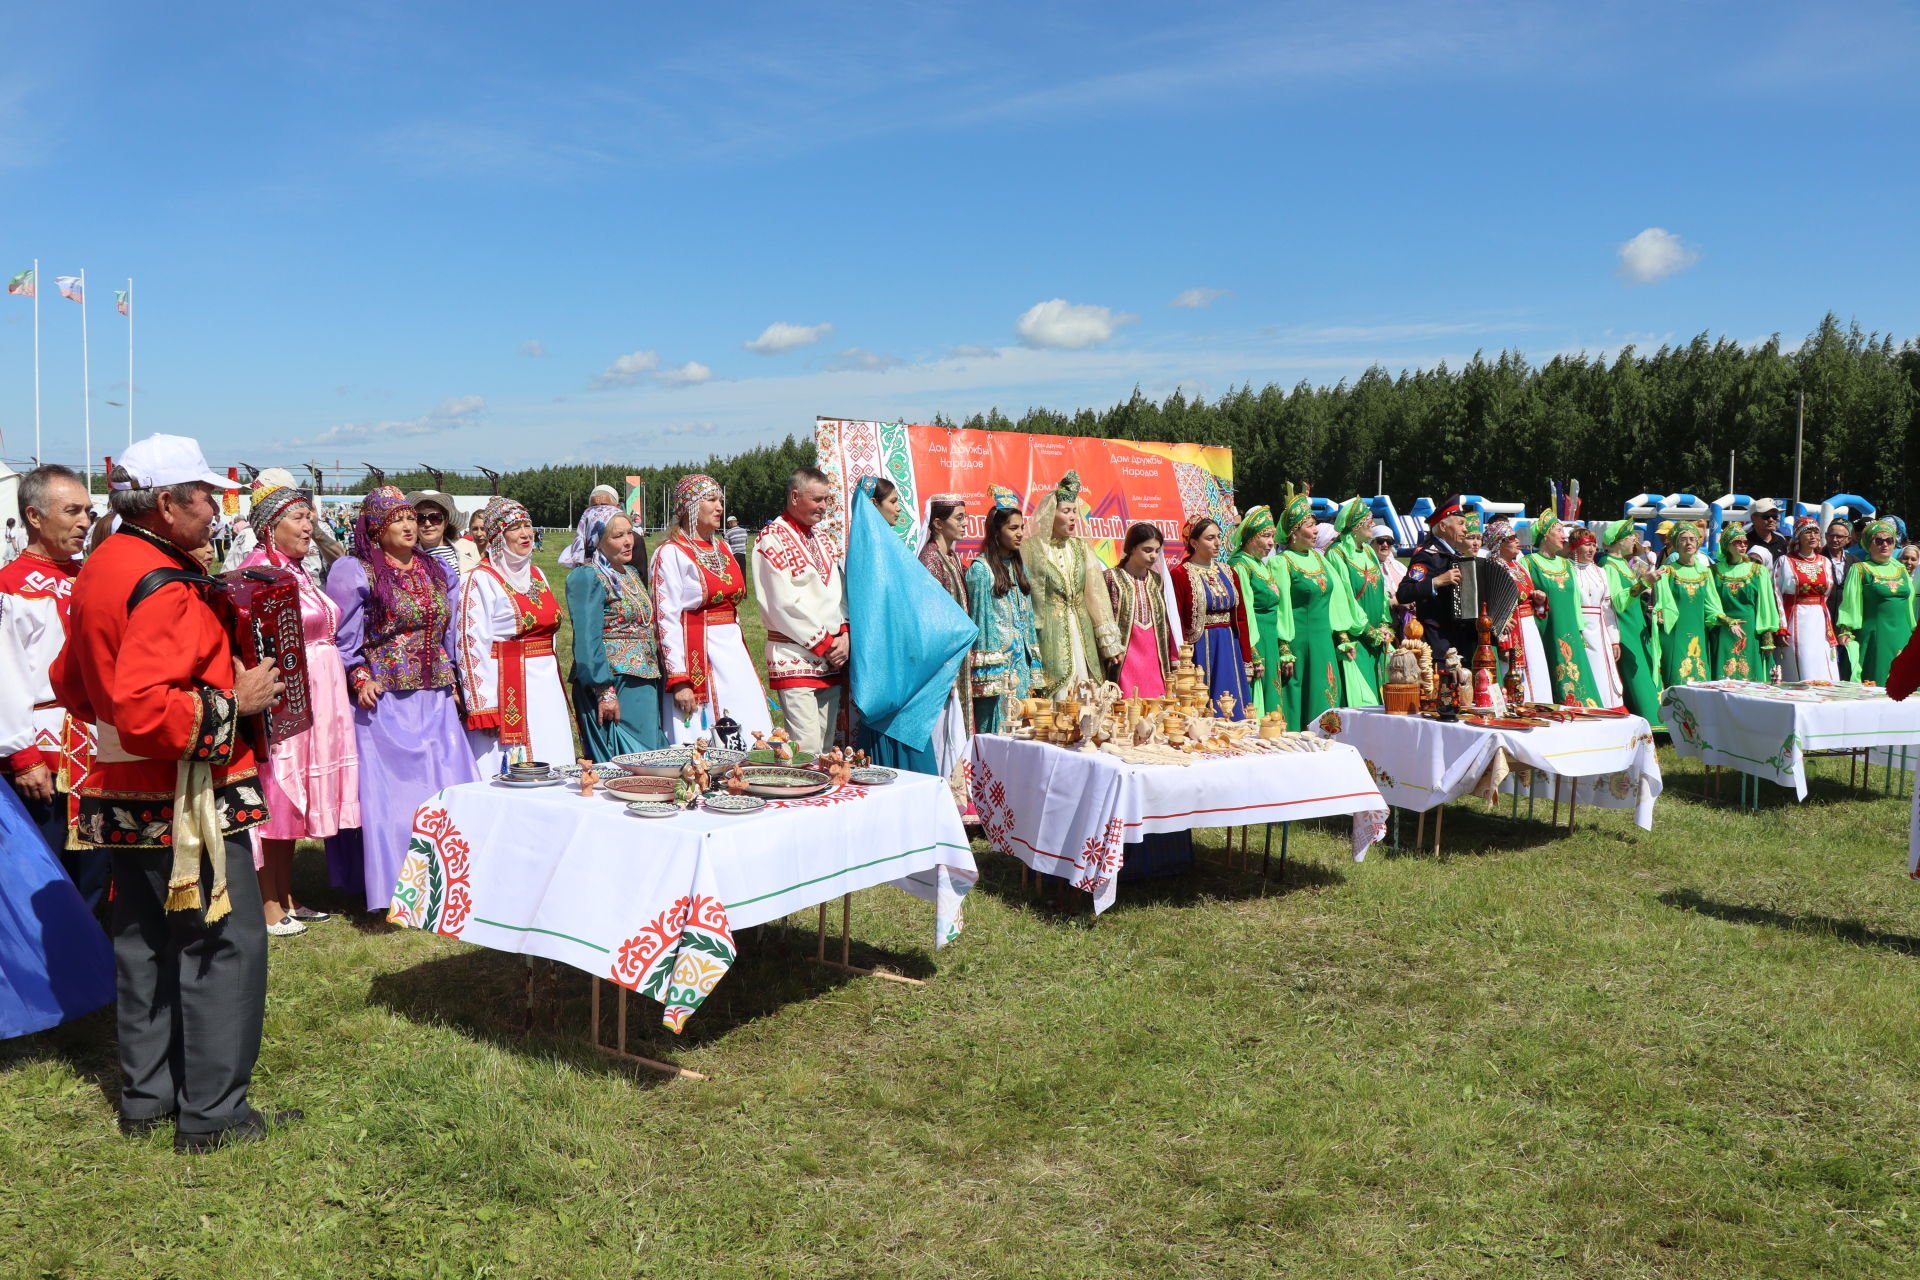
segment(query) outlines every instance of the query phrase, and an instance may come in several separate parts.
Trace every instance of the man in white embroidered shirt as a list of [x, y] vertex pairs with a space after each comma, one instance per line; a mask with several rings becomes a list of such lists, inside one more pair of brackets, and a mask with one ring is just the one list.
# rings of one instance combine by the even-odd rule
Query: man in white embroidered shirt
[[804, 755], [820, 754], [831, 746], [844, 695], [849, 645], [842, 566], [834, 548], [815, 529], [828, 511], [829, 487], [824, 473], [809, 465], [795, 471], [788, 482], [786, 508], [753, 542], [754, 588], [766, 626], [765, 656], [768, 684], [779, 702], [796, 750]]

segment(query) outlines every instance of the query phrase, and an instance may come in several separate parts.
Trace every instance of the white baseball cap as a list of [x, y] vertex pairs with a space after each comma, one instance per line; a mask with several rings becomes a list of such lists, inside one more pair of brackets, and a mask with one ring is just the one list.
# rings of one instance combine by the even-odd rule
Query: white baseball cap
[[1757, 516], [1771, 514], [1778, 514], [1781, 510], [1780, 504], [1773, 499], [1763, 497], [1752, 504], [1749, 510], [1751, 516]]
[[197, 441], [186, 437], [156, 434], [131, 444], [118, 462], [131, 478], [131, 483], [109, 483], [112, 490], [151, 489], [186, 483], [205, 483], [220, 489], [238, 489], [239, 481], [213, 473]]

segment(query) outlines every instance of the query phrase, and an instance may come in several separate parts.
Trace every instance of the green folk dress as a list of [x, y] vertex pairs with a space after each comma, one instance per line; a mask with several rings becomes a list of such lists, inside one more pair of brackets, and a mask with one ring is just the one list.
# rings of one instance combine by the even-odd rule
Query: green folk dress
[[1912, 578], [1900, 564], [1890, 561], [1883, 565], [1859, 560], [1850, 567], [1842, 592], [1836, 625], [1843, 641], [1850, 637], [1859, 648], [1855, 677], [1884, 687], [1891, 664], [1911, 637], [1916, 625], [1915, 594]]
[[1725, 621], [1712, 571], [1697, 560], [1692, 564], [1669, 563], [1659, 581], [1657, 602], [1660, 618], [1664, 684], [1669, 686], [1714, 680], [1710, 634]]
[[1659, 629], [1653, 625], [1650, 607], [1653, 589], [1636, 576], [1631, 566], [1610, 555], [1603, 566], [1607, 573], [1611, 600], [1618, 621], [1621, 652], [1617, 663], [1626, 704], [1633, 713], [1646, 719], [1654, 729], [1663, 728], [1658, 714], [1662, 687]]
[[[1714, 678], [1771, 682], [1774, 638], [1781, 624], [1773, 577], [1752, 561], [1743, 559], [1738, 564], [1717, 566], [1714, 575], [1721, 610], [1728, 625], [1712, 633]], [[1733, 632], [1737, 623], [1741, 634]]]
[[[1336, 633], [1357, 634], [1365, 622], [1350, 590], [1345, 572], [1317, 551], [1299, 552], [1288, 550], [1276, 553], [1269, 561], [1278, 591], [1277, 631], [1282, 662], [1289, 653], [1294, 660], [1293, 675], [1280, 681], [1281, 707], [1289, 730], [1299, 731], [1313, 723], [1324, 711], [1342, 706], [1377, 706], [1378, 693], [1365, 685], [1364, 677], [1341, 650]], [[1353, 677], [1343, 698], [1343, 664]]]
[[1555, 700], [1562, 705], [1599, 707], [1599, 691], [1587, 661], [1583, 606], [1573, 560], [1535, 552], [1526, 563], [1533, 585], [1547, 596], [1546, 610], [1537, 622], [1547, 654]]
[[1327, 559], [1346, 571], [1350, 590], [1363, 620], [1362, 628], [1355, 632], [1355, 664], [1365, 675], [1375, 693], [1385, 687], [1387, 663], [1394, 645], [1394, 631], [1382, 564], [1373, 548], [1350, 535], [1339, 540], [1328, 552]]
[[1280, 592], [1266, 564], [1243, 550], [1229, 560], [1244, 603], [1251, 643], [1256, 660], [1263, 664], [1263, 673], [1251, 681], [1252, 715], [1257, 718], [1282, 708], [1280, 672], [1278, 621], [1280, 606]]

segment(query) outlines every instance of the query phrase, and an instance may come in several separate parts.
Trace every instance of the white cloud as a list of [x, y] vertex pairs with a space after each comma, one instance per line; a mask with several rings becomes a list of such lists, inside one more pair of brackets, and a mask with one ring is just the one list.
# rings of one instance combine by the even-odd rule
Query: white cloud
[[413, 419], [340, 424], [330, 427], [311, 437], [287, 441], [289, 445], [301, 446], [352, 443], [433, 435], [473, 425], [483, 413], [486, 403], [481, 395], [464, 395], [446, 399], [432, 409]]
[[825, 322], [813, 325], [799, 325], [783, 322], [776, 322], [767, 326], [757, 338], [742, 344], [744, 348], [762, 355], [774, 355], [819, 342], [832, 332], [833, 325]]
[[598, 376], [593, 385], [600, 388], [629, 385], [639, 382], [659, 368], [659, 358], [656, 352], [649, 350], [641, 350], [619, 357]]
[[1651, 284], [1686, 269], [1698, 261], [1700, 255], [1697, 249], [1684, 243], [1675, 235], [1660, 227], [1649, 227], [1621, 245], [1618, 251], [1620, 276], [1630, 285]]
[[953, 346], [949, 353], [952, 358], [962, 359], [967, 358], [996, 359], [1000, 357], [1000, 350], [989, 346], [966, 344]]
[[535, 339], [530, 339], [520, 344], [519, 353], [523, 356], [534, 358], [544, 358], [547, 353], [542, 341]]
[[1197, 309], [1209, 307], [1212, 303], [1230, 295], [1231, 291], [1217, 288], [1197, 287], [1185, 290], [1171, 300], [1170, 305], [1176, 308]]
[[1099, 345], [1110, 339], [1117, 327], [1134, 321], [1138, 317], [1090, 304], [1074, 304], [1058, 298], [1035, 304], [1020, 317], [1014, 328], [1022, 343], [1030, 347], [1078, 350]]
[[710, 368], [695, 361], [689, 361], [681, 365], [660, 370], [657, 376], [660, 383], [670, 386], [683, 386], [696, 385], [707, 381], [713, 376]]
[[837, 354], [827, 367], [835, 371], [851, 371], [882, 372], [906, 363], [901, 357], [886, 353], [873, 352], [857, 347], [851, 347]]

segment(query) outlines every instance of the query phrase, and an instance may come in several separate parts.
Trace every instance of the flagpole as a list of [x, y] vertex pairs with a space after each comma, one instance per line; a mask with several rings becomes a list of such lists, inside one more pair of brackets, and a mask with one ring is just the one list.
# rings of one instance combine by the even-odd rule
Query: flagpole
[[133, 299], [133, 279], [128, 277], [127, 288], [128, 353], [128, 438], [129, 448], [133, 444], [134, 418]]
[[93, 495], [92, 487], [93, 473], [91, 446], [90, 400], [90, 376], [87, 322], [87, 293], [85, 271], [82, 267], [80, 274], [80, 304], [82, 308], [83, 346], [83, 406], [84, 444], [86, 464], [85, 471], [90, 503]]
[[35, 445], [35, 466], [43, 465], [45, 459], [42, 451], [41, 424], [40, 350], [39, 345], [39, 304], [40, 290], [39, 261], [36, 257], [33, 268], [34, 350]]

